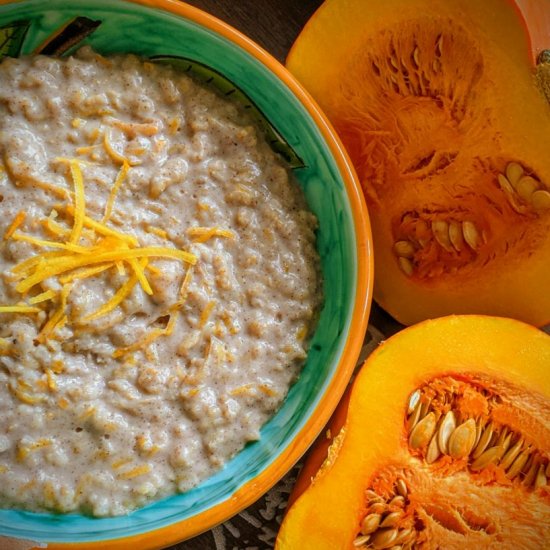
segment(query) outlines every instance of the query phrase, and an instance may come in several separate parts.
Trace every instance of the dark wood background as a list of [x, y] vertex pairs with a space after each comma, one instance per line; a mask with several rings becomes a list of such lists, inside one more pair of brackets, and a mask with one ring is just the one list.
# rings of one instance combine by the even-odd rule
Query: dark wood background
[[304, 25], [323, 0], [189, 0], [187, 3], [202, 9], [224, 21], [245, 34], [265, 49], [281, 62], [283, 62], [290, 47]]
[[[323, 0], [188, 0], [187, 3], [197, 7], [219, 18], [245, 34], [283, 63], [292, 44], [302, 28]], [[287, 498], [291, 490], [300, 466], [300, 462], [275, 487], [249, 508], [225, 523], [195, 538], [170, 547], [170, 550], [259, 550], [272, 548], [278, 527], [283, 516]], [[382, 334], [387, 336], [397, 331], [399, 327], [394, 321], [377, 307], [373, 306], [371, 317], [371, 334], [367, 335], [366, 341], [375, 344]]]

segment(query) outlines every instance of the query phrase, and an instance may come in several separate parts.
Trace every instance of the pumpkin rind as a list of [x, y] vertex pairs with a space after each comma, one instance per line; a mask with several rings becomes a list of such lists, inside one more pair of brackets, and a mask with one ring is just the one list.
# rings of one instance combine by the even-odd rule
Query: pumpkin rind
[[[429, 380], [450, 376], [465, 380], [496, 380], [495, 387], [505, 388], [510, 387], [520, 388], [521, 400], [516, 427], [525, 428], [526, 438], [536, 442], [546, 457], [550, 457], [550, 430], [548, 426], [550, 415], [550, 336], [526, 324], [509, 319], [479, 316], [453, 316], [422, 323], [404, 330], [383, 343], [366, 361], [354, 382], [340, 445], [313, 480], [301, 478], [297, 484], [296, 495], [280, 530], [276, 547], [281, 550], [288, 548], [317, 549], [351, 548], [366, 508], [364, 492], [378, 472], [399, 468], [404, 464], [419, 466], [423, 453], [411, 455], [404, 423], [411, 394]], [[459, 470], [455, 482], [467, 493], [469, 482], [465, 470]], [[540, 497], [546, 504], [546, 526], [550, 521], [550, 492], [547, 485]], [[437, 488], [437, 470], [428, 465], [420, 468], [427, 475], [434, 476], [432, 488]], [[513, 486], [514, 501], [520, 502], [528, 496], [524, 489]], [[522, 541], [503, 540], [496, 536], [503, 548], [521, 546]], [[516, 520], [527, 535], [531, 526], [521, 524], [521, 515], [518, 510]], [[531, 410], [530, 422], [525, 421], [525, 410]], [[471, 483], [482, 484], [481, 478], [473, 477]], [[506, 460], [511, 463], [516, 457], [510, 454]], [[320, 460], [313, 449], [313, 461]], [[332, 433], [337, 433], [337, 426], [331, 426]], [[457, 501], [461, 492], [460, 487], [456, 491]], [[456, 502], [449, 503], [451, 508], [460, 504]], [[538, 410], [540, 418], [532, 412]]]
[[[535, 85], [533, 55], [526, 24], [534, 28], [537, 9], [526, 0], [518, 4], [528, 23], [523, 20], [517, 5], [505, 0], [417, 0], [405, 1], [327, 0], [301, 32], [287, 59], [287, 67], [300, 79], [327, 113], [350, 153], [365, 192], [373, 230], [375, 261], [375, 300], [401, 323], [408, 324], [453, 313], [472, 313], [512, 317], [540, 326], [550, 321], [550, 156], [546, 153], [550, 138], [550, 108], [542, 91]], [[547, 35], [538, 26], [532, 37], [537, 49]], [[510, 166], [522, 171], [509, 178]]]

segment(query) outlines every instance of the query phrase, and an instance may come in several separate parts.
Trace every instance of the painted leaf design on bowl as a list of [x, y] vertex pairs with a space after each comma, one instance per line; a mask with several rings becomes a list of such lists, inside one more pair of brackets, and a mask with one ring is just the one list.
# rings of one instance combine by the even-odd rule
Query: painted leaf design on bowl
[[21, 21], [0, 27], [0, 60], [5, 57], [17, 57], [20, 53], [22, 45], [30, 25], [30, 23], [26, 21]]

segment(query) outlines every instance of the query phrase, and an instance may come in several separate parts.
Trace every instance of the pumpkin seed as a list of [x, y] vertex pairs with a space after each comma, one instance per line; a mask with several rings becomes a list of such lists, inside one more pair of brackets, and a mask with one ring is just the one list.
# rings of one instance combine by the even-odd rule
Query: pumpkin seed
[[433, 71], [437, 73], [441, 68], [441, 63], [438, 59], [434, 59], [432, 63], [432, 65]]
[[376, 502], [370, 506], [369, 511], [372, 513], [379, 514], [383, 514], [387, 509], [387, 505], [384, 500], [380, 502]]
[[353, 546], [357, 548], [358, 547], [360, 547], [364, 545], [369, 542], [370, 536], [368, 535], [362, 535], [358, 537], [353, 541]]
[[484, 421], [481, 419], [479, 419], [476, 424], [476, 437], [474, 445], [474, 449], [478, 444], [485, 427]]
[[512, 437], [511, 432], [506, 435], [502, 435], [508, 430], [505, 429], [497, 441], [497, 445], [499, 449], [499, 452], [497, 456], [499, 462], [503, 458], [510, 445]]
[[389, 57], [391, 66], [398, 71], [400, 69], [397, 58], [394, 56], [392, 55]]
[[378, 529], [381, 519], [381, 515], [377, 513], [371, 513], [364, 518], [361, 524], [361, 533], [364, 535], [369, 535]]
[[506, 470], [511, 466], [520, 452], [522, 448], [523, 444], [523, 440], [521, 437], [505, 454], [502, 459], [500, 464], [503, 469]]
[[448, 452], [448, 442], [450, 437], [452, 433], [456, 427], [456, 418], [454, 412], [451, 410], [446, 413], [446, 414], [439, 426], [438, 435], [438, 446], [442, 453], [447, 454]]
[[389, 507], [398, 507], [402, 508], [405, 504], [405, 500], [403, 496], [399, 495], [398, 495], [394, 497], [393, 497], [391, 501], [389, 503]]
[[398, 257], [413, 258], [415, 250], [414, 245], [410, 241], [403, 240], [395, 242], [394, 247], [394, 251]]
[[436, 417], [434, 412], [430, 412], [421, 420], [420, 420], [412, 430], [410, 434], [409, 441], [411, 448], [415, 450], [426, 447], [434, 434], [436, 426]]
[[523, 482], [527, 487], [531, 487], [534, 483], [538, 472], [539, 466], [539, 464], [537, 460], [532, 460], [530, 467], [525, 476]]
[[407, 421], [407, 431], [411, 431], [416, 425], [420, 419], [420, 415], [422, 410], [422, 404], [420, 400], [420, 398], [417, 402], [413, 411], [410, 415]]
[[470, 468], [474, 471], [479, 471], [483, 469], [492, 463], [497, 462], [499, 454], [501, 450], [497, 445], [496, 447], [492, 447], [485, 451], [471, 464]]
[[394, 539], [394, 544], [410, 544], [416, 537], [416, 533], [410, 528], [400, 529], [397, 536], [395, 540]]
[[[510, 479], [514, 479], [521, 471], [527, 462], [529, 458], [530, 454], [529, 450], [524, 450], [513, 462], [506, 472], [506, 476]], [[514, 449], [515, 447], [511, 448]]]
[[444, 36], [440, 35], [436, 43], [436, 54], [439, 56], [441, 56], [443, 51], [443, 37]]
[[530, 199], [533, 206], [536, 210], [543, 210], [550, 209], [550, 192], [540, 189], [532, 193]]
[[470, 418], [455, 429], [449, 437], [448, 446], [448, 453], [451, 457], [459, 459], [469, 455], [475, 443], [476, 433], [476, 424], [474, 419]]
[[[529, 454], [529, 458], [522, 470], [522, 473], [526, 476], [532, 465], [535, 462], [539, 463], [539, 459], [537, 454], [538, 453], [534, 452]], [[530, 450], [529, 448], [526, 450]]]
[[402, 272], [406, 275], [410, 277], [413, 273], [414, 269], [412, 262], [408, 259], [404, 257], [399, 257], [398, 260], [399, 266]]
[[396, 538], [397, 538], [398, 530], [394, 528], [377, 531], [372, 537], [371, 543], [375, 549], [384, 549], [391, 548], [393, 545]]
[[473, 458], [476, 459], [483, 453], [489, 444], [492, 438], [494, 430], [494, 425], [491, 423], [486, 427], [481, 436], [479, 442], [475, 448], [473, 454]]
[[396, 525], [403, 515], [403, 512], [397, 511], [396, 512], [392, 512], [390, 513], [385, 517], [384, 518], [380, 524], [381, 529], [382, 528], [393, 527]]
[[425, 457], [426, 463], [430, 464], [436, 461], [438, 457], [442, 454], [438, 445], [438, 434], [436, 433], [432, 438], [428, 446]]
[[516, 202], [516, 191], [507, 178], [502, 174], [498, 174], [497, 179], [500, 187], [505, 194], [508, 202], [517, 213], [523, 213], [526, 209]]
[[497, 178], [499, 185], [503, 191], [510, 195], [514, 195], [515, 191], [510, 182], [503, 174], [498, 174]]
[[536, 489], [547, 485], [547, 478], [545, 474], [545, 469], [543, 464], [541, 464], [537, 473], [534, 484]]
[[451, 243], [456, 251], [460, 252], [464, 247], [464, 239], [461, 224], [455, 221], [451, 221], [449, 225], [449, 238]]
[[515, 162], [510, 162], [507, 166], [505, 171], [506, 177], [511, 184], [515, 187], [516, 182], [520, 179], [524, 172], [523, 167], [519, 163]]
[[508, 201], [508, 202], [514, 211], [520, 214], [524, 214], [527, 212], [527, 208], [518, 202], [517, 198], [516, 200], [517, 195], [515, 194], [508, 194], [507, 192], [506, 197]]
[[408, 409], [408, 410], [407, 414], [410, 415], [414, 410], [416, 406], [419, 401], [421, 394], [420, 390], [416, 390], [411, 396], [409, 400]]
[[530, 176], [523, 176], [518, 180], [514, 186], [519, 196], [526, 201], [529, 201], [533, 192], [537, 190], [540, 186], [539, 182]]
[[462, 221], [462, 227], [463, 235], [466, 242], [474, 251], [479, 247], [480, 241], [480, 235], [474, 223], [470, 221]]
[[405, 481], [401, 478], [399, 478], [396, 483], [396, 490], [398, 494], [404, 498], [406, 498], [408, 493], [407, 485], [406, 485]]
[[421, 419], [425, 417], [428, 412], [430, 408], [431, 403], [431, 399], [421, 399], [421, 404], [420, 417]]
[[386, 502], [377, 492], [372, 490], [373, 489], [368, 489], [365, 491], [365, 495], [369, 504], [372, 504], [376, 502]]
[[453, 251], [453, 247], [450, 240], [449, 231], [449, 225], [446, 221], [442, 220], [437, 220], [432, 222], [431, 227], [434, 236], [437, 242], [447, 251]]
[[417, 70], [420, 66], [419, 59], [419, 48], [417, 47], [415, 47], [412, 57], [414, 62], [415, 67]]

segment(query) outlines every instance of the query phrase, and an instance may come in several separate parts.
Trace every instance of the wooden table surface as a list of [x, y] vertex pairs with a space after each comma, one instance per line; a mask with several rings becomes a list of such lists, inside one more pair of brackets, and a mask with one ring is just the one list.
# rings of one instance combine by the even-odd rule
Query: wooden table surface
[[[303, 26], [322, 2], [322, 0], [187, 0], [187, 3], [197, 7], [219, 18], [245, 34], [283, 63], [290, 48]], [[256, 503], [225, 523], [195, 538], [170, 547], [170, 550], [260, 550], [272, 548], [275, 540], [276, 533], [284, 512], [287, 498], [291, 490], [300, 466], [299, 463], [290, 473]], [[365, 342], [376, 342], [382, 333], [386, 336], [396, 331], [398, 327], [394, 321], [374, 305], [370, 320], [376, 328], [372, 328], [373, 333], [368, 336]]]

